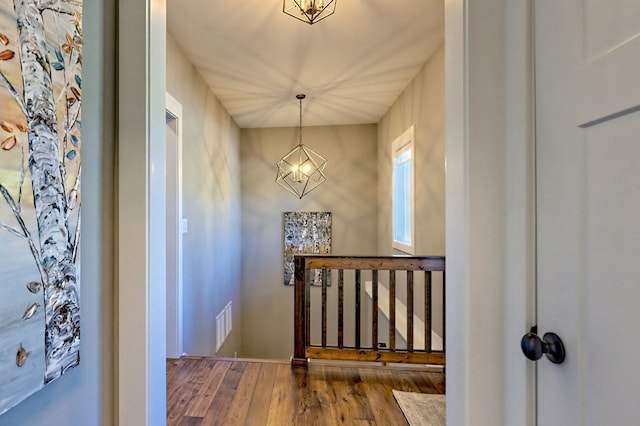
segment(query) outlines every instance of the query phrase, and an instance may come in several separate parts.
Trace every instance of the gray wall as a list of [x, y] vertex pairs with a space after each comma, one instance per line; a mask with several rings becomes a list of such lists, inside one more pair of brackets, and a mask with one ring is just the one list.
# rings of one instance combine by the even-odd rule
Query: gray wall
[[380, 212], [378, 228], [379, 232], [378, 247], [381, 254], [393, 254], [392, 243], [392, 225], [391, 180], [392, 174], [391, 145], [393, 141], [412, 125], [415, 124], [416, 175], [415, 173], [416, 192], [416, 255], [444, 255], [445, 228], [444, 200], [445, 140], [444, 125], [444, 44], [442, 44], [403, 92], [378, 124], [379, 197], [378, 206]]
[[[416, 169], [416, 255], [445, 255], [444, 171], [445, 163], [444, 106], [444, 44], [442, 44], [394, 103], [378, 125], [321, 127], [304, 128], [304, 143], [330, 159], [327, 171], [328, 181], [300, 201], [275, 184], [275, 162], [296, 144], [296, 129], [243, 129], [241, 133], [242, 165], [243, 307], [242, 356], [263, 358], [287, 358], [292, 355], [293, 313], [293, 289], [282, 284], [282, 211], [333, 211], [333, 254], [366, 254], [381, 255], [400, 254], [392, 249], [391, 218], [391, 142], [415, 123]], [[434, 302], [434, 329], [441, 335], [442, 303]], [[434, 278], [434, 301], [442, 300], [441, 280], [439, 275]], [[399, 298], [404, 299], [404, 286], [399, 282]], [[416, 306], [423, 306], [421, 294], [416, 294]], [[330, 315], [328, 329], [332, 329], [335, 318]], [[365, 298], [365, 315], [370, 310], [369, 301]], [[374, 135], [359, 136], [363, 128]], [[346, 340], [352, 335], [347, 329]], [[386, 336], [382, 333], [380, 339], [386, 341]], [[350, 306], [349, 300], [345, 300], [345, 306]]]
[[0, 417], [0, 424], [9, 426], [54, 424], [58, 426], [93, 425], [114, 423], [114, 255], [114, 172], [115, 52], [115, 2], [111, 0], [98, 0], [84, 2], [83, 25], [83, 120], [82, 141], [83, 145], [81, 267], [81, 328], [82, 332], [81, 353], [81, 364]]
[[223, 356], [233, 356], [240, 348], [241, 312], [240, 283], [241, 260], [240, 243], [240, 164], [239, 141], [240, 131], [220, 102], [213, 94], [171, 36], [167, 34], [167, 91], [183, 106], [183, 215], [188, 221], [188, 231], [183, 237], [183, 312], [184, 350], [188, 355], [215, 356], [216, 336], [216, 316], [229, 301], [233, 301], [233, 330], [218, 355]]
[[[416, 255], [444, 255], [445, 251], [445, 136], [444, 132], [445, 116], [444, 89], [444, 42], [432, 56], [390, 108], [378, 125], [378, 208], [379, 212], [378, 233], [378, 250], [381, 255], [402, 254], [392, 249], [392, 170], [391, 145], [395, 139], [411, 126], [415, 124], [415, 203], [415, 240]], [[440, 333], [441, 327], [442, 303], [433, 306], [434, 312], [434, 328]], [[442, 300], [441, 280], [436, 281], [434, 275], [434, 300]], [[424, 299], [416, 298], [416, 306], [422, 306]], [[404, 299], [404, 289], [399, 287], [399, 298]]]
[[[293, 352], [293, 287], [283, 285], [283, 248], [282, 213], [288, 211], [332, 211], [332, 254], [377, 254], [377, 172], [376, 125], [355, 125], [348, 126], [304, 127], [304, 143], [328, 159], [326, 170], [327, 181], [301, 200], [285, 190], [275, 183], [277, 161], [297, 144], [297, 128], [245, 129], [241, 131], [242, 183], [242, 297], [243, 303], [242, 356], [261, 358], [288, 359]], [[338, 286], [332, 286], [331, 293]]]

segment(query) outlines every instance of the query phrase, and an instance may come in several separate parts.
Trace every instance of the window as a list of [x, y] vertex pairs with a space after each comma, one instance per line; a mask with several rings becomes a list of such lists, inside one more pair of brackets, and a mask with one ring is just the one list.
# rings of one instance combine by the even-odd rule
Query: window
[[392, 181], [393, 189], [393, 248], [410, 254], [414, 254], [414, 171], [415, 167], [414, 162], [414, 126], [412, 126], [392, 143], [393, 175]]

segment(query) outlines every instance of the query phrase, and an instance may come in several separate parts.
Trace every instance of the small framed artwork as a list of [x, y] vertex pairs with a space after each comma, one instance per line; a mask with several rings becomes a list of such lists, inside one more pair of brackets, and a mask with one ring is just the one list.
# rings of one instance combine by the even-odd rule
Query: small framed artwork
[[[331, 254], [332, 230], [332, 219], [331, 212], [285, 212], [283, 217], [284, 239], [284, 284], [290, 286], [294, 286], [294, 264], [293, 260], [295, 254]], [[321, 270], [312, 270], [310, 276], [311, 285], [321, 285]], [[326, 278], [330, 283], [330, 275]]]

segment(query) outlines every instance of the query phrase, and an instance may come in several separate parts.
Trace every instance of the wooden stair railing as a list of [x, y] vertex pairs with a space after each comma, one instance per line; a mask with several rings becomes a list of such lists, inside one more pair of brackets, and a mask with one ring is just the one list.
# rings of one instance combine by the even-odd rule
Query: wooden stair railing
[[[296, 255], [294, 259], [295, 269], [294, 353], [291, 362], [293, 366], [308, 366], [308, 359], [445, 365], [445, 332], [444, 309], [446, 288], [445, 283], [445, 257], [386, 256], [382, 257], [358, 256]], [[320, 278], [321, 288], [320, 325], [314, 324], [321, 331], [320, 344], [311, 343], [311, 288], [309, 276], [311, 270], [321, 270]], [[424, 279], [424, 305], [421, 312], [424, 324], [424, 348], [415, 348], [414, 310], [415, 288], [414, 275], [415, 271], [423, 271]], [[441, 348], [433, 349], [432, 287], [434, 271], [442, 274], [442, 313]], [[406, 347], [398, 347], [396, 340], [397, 322], [401, 322], [397, 315], [396, 284], [402, 271], [406, 271], [406, 326], [405, 334]], [[337, 280], [337, 345], [328, 346], [328, 276], [336, 270]], [[371, 345], [365, 347], [362, 343], [363, 332], [362, 327], [362, 295], [364, 286], [362, 280], [364, 271], [369, 271], [370, 281], [365, 283], [371, 299]], [[388, 331], [389, 343], [387, 348], [380, 348], [378, 335], [380, 324], [379, 311], [382, 307], [379, 298], [380, 294], [379, 281], [383, 277], [389, 279], [383, 293], [389, 299], [388, 314]], [[345, 288], [354, 290], [354, 346], [345, 346]], [[345, 280], [345, 270], [354, 270], [353, 281]]]

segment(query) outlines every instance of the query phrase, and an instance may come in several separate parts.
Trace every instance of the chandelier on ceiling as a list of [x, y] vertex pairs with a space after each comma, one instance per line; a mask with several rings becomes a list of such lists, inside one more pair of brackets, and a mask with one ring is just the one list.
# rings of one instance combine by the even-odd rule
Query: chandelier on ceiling
[[322, 20], [331, 15], [335, 12], [335, 7], [337, 0], [283, 0], [283, 12], [286, 14], [311, 25], [316, 22]]
[[324, 170], [327, 163], [326, 159], [302, 143], [302, 101], [307, 96], [303, 94], [299, 94], [295, 96], [299, 101], [300, 107], [299, 142], [297, 146], [282, 157], [277, 164], [277, 173], [276, 182], [284, 188], [301, 199], [304, 196], [321, 184], [326, 181]]

